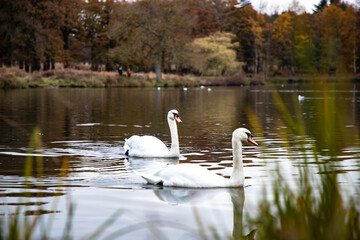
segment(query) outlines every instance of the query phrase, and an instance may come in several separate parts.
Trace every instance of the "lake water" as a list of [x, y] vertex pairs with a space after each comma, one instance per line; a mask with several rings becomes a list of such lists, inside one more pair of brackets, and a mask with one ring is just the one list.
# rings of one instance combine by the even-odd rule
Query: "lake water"
[[[0, 91], [0, 218], [5, 226], [14, 215], [32, 221], [40, 215], [34, 236], [39, 237], [45, 233], [55, 240], [67, 235], [75, 239], [89, 237], [104, 226], [99, 239], [201, 239], [200, 232], [212, 239], [217, 233], [221, 238], [247, 235], [250, 231], [244, 216], [256, 214], [258, 204], [264, 199], [263, 189], [272, 187], [272, 182], [279, 168], [283, 178], [290, 186], [295, 188], [300, 168], [307, 164], [315, 177], [319, 174], [319, 163], [330, 162], [331, 168], [339, 172], [339, 181], [345, 195], [359, 195], [360, 179], [359, 131], [360, 125], [360, 85], [352, 84], [293, 84], [271, 87], [266, 86], [197, 88], [179, 89], [128, 88], [114, 89], [62, 89], [54, 88]], [[238, 127], [245, 127], [251, 130], [260, 146], [243, 146], [245, 179], [245, 188], [225, 189], [196, 189], [164, 188], [147, 185], [133, 170], [154, 171], [165, 164], [189, 163], [207, 168], [225, 177], [229, 177], [232, 169], [231, 132]], [[124, 139], [136, 134], [155, 135], [170, 146], [170, 139], [166, 116], [169, 109], [177, 109], [183, 122], [178, 125], [181, 160], [155, 159], [127, 159], [123, 154]], [[33, 172], [30, 178], [24, 177], [26, 159], [33, 159]], [[41, 141], [37, 150], [33, 152], [30, 140], [34, 133]], [[281, 97], [282, 103], [275, 101], [277, 94]], [[281, 104], [287, 108], [286, 112], [281, 111]]]

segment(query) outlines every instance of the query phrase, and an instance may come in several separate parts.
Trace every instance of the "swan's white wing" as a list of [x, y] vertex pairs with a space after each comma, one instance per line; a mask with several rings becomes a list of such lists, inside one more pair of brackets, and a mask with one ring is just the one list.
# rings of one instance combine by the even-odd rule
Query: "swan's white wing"
[[229, 179], [226, 179], [206, 169], [206, 168], [191, 164], [181, 164], [177, 165], [169, 165], [161, 169], [153, 175], [144, 174], [140, 174], [148, 183], [153, 184], [160, 184], [164, 186], [178, 187], [201, 188], [223, 187], [227, 187], [229, 184]]
[[162, 185], [163, 183], [163, 179], [160, 177], [154, 175], [143, 173], [141, 171], [141, 173], [137, 171], [133, 171], [137, 174], [146, 180], [149, 184], [158, 185]]
[[125, 140], [125, 142], [124, 146], [125, 152], [128, 156], [137, 157], [165, 157], [169, 155], [169, 151], [165, 144], [157, 138], [152, 136], [139, 136], [135, 135]]

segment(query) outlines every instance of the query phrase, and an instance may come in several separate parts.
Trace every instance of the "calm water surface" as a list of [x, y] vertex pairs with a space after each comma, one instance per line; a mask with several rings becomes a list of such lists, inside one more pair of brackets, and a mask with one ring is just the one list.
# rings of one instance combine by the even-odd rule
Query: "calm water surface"
[[[346, 194], [359, 194], [360, 180], [359, 130], [360, 118], [360, 85], [308, 85], [280, 85], [274, 88], [264, 86], [246, 87], [190, 88], [186, 91], [179, 89], [40, 89], [0, 91], [0, 216], [5, 224], [21, 205], [20, 214], [30, 219], [36, 217], [35, 210], [42, 209], [42, 221], [37, 230], [36, 236], [45, 231], [54, 239], [63, 237], [67, 222], [72, 221], [67, 234], [76, 239], [92, 235], [105, 221], [114, 218], [112, 224], [106, 222], [107, 228], [100, 234], [101, 238], [146, 239], [157, 239], [163, 237], [185, 239], [197, 239], [201, 237], [197, 235], [203, 225], [206, 234], [212, 236], [212, 231], [217, 231], [220, 236], [236, 236], [249, 234], [249, 230], [242, 216], [256, 214], [257, 204], [263, 200], [263, 189], [271, 186], [276, 170], [280, 167], [283, 178], [295, 188], [300, 167], [308, 162], [314, 176], [319, 174], [318, 163], [331, 161], [331, 167], [340, 173], [339, 180]], [[252, 131], [260, 147], [244, 145], [245, 184], [244, 189], [183, 189], [154, 187], [148, 185], [132, 171], [154, 171], [165, 164], [189, 163], [202, 166], [225, 177], [230, 177], [232, 169], [231, 134], [237, 127], [246, 127]], [[156, 136], [170, 146], [170, 136], [165, 114], [171, 109], [177, 109], [183, 122], [178, 126], [181, 156], [180, 160], [154, 159], [127, 159], [123, 154], [124, 139], [134, 134], [147, 134]], [[283, 114], [277, 110], [273, 96], [276, 88], [295, 123], [299, 120], [304, 123], [304, 137], [287, 137]], [[24, 173], [26, 158], [43, 161], [43, 176], [39, 177], [38, 171], [34, 170], [31, 179], [25, 180]], [[33, 152], [29, 146], [34, 129], [39, 129], [38, 134], [42, 147]], [[74, 206], [74, 215], [69, 217], [69, 206]], [[67, 171], [62, 173], [63, 163], [69, 163]], [[335, 138], [327, 137], [326, 133], [331, 133]], [[245, 228], [239, 231], [241, 224]]]

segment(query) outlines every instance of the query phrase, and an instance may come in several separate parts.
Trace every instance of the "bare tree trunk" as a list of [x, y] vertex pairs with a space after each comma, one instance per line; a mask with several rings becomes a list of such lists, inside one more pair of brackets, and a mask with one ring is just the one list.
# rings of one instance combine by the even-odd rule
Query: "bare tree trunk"
[[356, 68], [357, 70], [356, 61], [356, 38], [354, 38], [354, 42], [353, 53], [353, 73], [356, 74]]
[[30, 71], [30, 66], [28, 61], [25, 61], [25, 71], [28, 72]]
[[256, 46], [254, 47], [255, 59], [255, 66], [254, 73], [257, 74], [258, 72], [258, 64], [259, 66], [258, 59], [258, 50]]
[[38, 71], [41, 69], [41, 65], [40, 60], [36, 55], [32, 57], [31, 68], [31, 72]]
[[63, 62], [64, 68], [69, 68], [70, 65], [69, 60], [70, 59], [69, 56], [69, 37], [70, 33], [69, 29], [64, 27], [65, 28], [61, 28], [61, 32], [62, 31], [64, 46], [63, 44], [64, 54], [65, 52]]
[[157, 83], [161, 83], [162, 78], [161, 73], [161, 67], [160, 54], [156, 54], [155, 57], [154, 64], [155, 66], [156, 80]]

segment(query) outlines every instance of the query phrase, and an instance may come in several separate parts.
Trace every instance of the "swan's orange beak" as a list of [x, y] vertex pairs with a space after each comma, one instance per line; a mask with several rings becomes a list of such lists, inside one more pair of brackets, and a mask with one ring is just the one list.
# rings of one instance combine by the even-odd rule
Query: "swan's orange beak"
[[249, 142], [257, 146], [258, 146], [258, 144], [252, 137], [254, 136], [250, 135], [248, 137], [248, 142]]
[[179, 123], [183, 122], [182, 121], [179, 116], [180, 115], [175, 115], [174, 117], [177, 122]]

